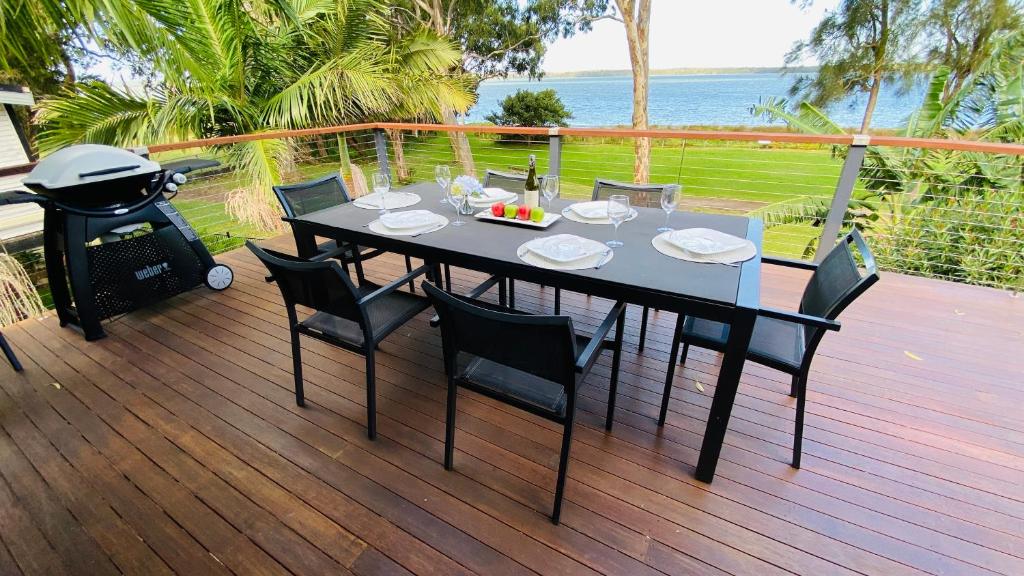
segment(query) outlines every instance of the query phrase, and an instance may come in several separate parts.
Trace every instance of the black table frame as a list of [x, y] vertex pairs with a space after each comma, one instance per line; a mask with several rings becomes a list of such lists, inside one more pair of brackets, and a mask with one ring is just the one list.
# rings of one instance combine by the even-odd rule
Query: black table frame
[[[374, 233], [364, 226], [344, 227], [308, 220], [328, 211], [284, 219], [292, 225], [300, 257], [310, 257], [316, 254], [316, 237], [324, 237], [379, 249], [421, 259], [434, 266], [446, 264], [508, 278], [526, 281], [642, 306], [705, 318], [729, 324], [730, 330], [695, 473], [697, 479], [710, 483], [713, 479], [737, 391], [759, 306], [760, 294], [760, 249], [763, 236], [763, 224], [759, 219], [746, 218], [746, 236], [758, 246], [758, 256], [741, 264], [734, 303], [727, 303], [645, 288], [640, 286], [575, 275], [568, 271], [550, 270], [531, 266], [519, 260], [497, 259], [468, 252], [425, 245], [412, 236], [387, 236]], [[436, 184], [420, 183], [405, 188], [423, 195], [422, 207], [435, 208], [432, 201], [440, 192]], [[362, 209], [349, 204], [327, 210], [355, 210], [366, 213], [366, 221], [376, 219], [376, 211]], [[523, 229], [523, 241], [537, 235], [556, 232]], [[648, 208], [637, 208], [641, 210], [658, 211]]]

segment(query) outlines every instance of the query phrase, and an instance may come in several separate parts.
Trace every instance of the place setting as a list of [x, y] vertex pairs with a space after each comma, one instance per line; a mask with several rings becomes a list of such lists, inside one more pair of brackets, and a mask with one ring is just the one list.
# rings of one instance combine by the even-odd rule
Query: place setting
[[735, 267], [757, 255], [756, 245], [749, 240], [709, 228], [690, 228], [678, 230], [663, 231], [652, 239], [652, 244], [656, 250], [665, 255], [677, 259], [700, 263], [721, 264]]
[[380, 215], [378, 219], [374, 220], [366, 225], [369, 230], [378, 234], [393, 236], [409, 236], [414, 237], [439, 230], [450, 224], [448, 218], [428, 210], [418, 209], [394, 212], [390, 211]]
[[[566, 207], [561, 211], [561, 215], [567, 219], [572, 221], [586, 224], [601, 225], [608, 225], [613, 224], [608, 211], [609, 202], [606, 200], [595, 200], [574, 203]], [[634, 208], [630, 208], [625, 221], [630, 221], [634, 219], [638, 216], [638, 211]]]
[[614, 258], [614, 250], [604, 243], [570, 234], [557, 234], [557, 235], [535, 238], [520, 245], [516, 252], [519, 259], [528, 264], [541, 268], [557, 270], [580, 270], [592, 268], [600, 269]]
[[386, 173], [373, 173], [373, 193], [362, 196], [352, 201], [354, 206], [364, 209], [375, 209], [384, 212], [408, 207], [418, 204], [422, 199], [418, 194], [400, 191], [391, 191], [391, 179]]

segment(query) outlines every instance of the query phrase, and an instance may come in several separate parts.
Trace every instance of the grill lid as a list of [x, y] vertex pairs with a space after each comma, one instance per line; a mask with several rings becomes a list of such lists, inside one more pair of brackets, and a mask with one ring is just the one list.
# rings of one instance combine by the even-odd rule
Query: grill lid
[[85, 144], [67, 147], [52, 154], [39, 161], [24, 182], [26, 186], [37, 191], [84, 187], [101, 182], [129, 179], [134, 180], [157, 173], [162, 169], [158, 163], [123, 149], [111, 146], [91, 144]]

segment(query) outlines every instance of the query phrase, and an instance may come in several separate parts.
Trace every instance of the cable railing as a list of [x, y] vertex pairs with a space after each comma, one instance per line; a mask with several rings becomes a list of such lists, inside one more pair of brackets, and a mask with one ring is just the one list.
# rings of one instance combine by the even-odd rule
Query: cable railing
[[[682, 210], [749, 216], [763, 219], [766, 225], [764, 252], [776, 256], [812, 259], [823, 255], [843, 230], [856, 226], [868, 237], [883, 269], [1019, 291], [1024, 287], [1024, 145], [991, 142], [763, 132], [471, 126], [395, 123], [371, 123], [302, 130], [280, 131], [152, 145], [147, 152], [159, 162], [186, 157], [216, 158], [225, 166], [193, 175], [173, 201], [214, 254], [236, 248], [247, 238], [265, 238], [283, 231], [269, 183], [293, 183], [338, 172], [355, 195], [365, 192], [373, 171], [388, 171], [397, 186], [432, 179], [435, 165], [450, 164], [454, 174], [467, 173], [483, 180], [487, 170], [524, 173], [530, 155], [536, 156], [539, 174], [559, 174], [564, 199], [589, 199], [596, 178], [634, 182], [636, 142], [643, 137], [650, 146], [647, 182], [683, 185]], [[231, 165], [232, 148], [263, 139], [281, 142], [270, 173], [259, 180]], [[4, 244], [18, 248], [14, 254], [45, 296], [46, 290], [41, 250], [21, 240]], [[31, 166], [0, 169], [0, 176], [27, 172]]]

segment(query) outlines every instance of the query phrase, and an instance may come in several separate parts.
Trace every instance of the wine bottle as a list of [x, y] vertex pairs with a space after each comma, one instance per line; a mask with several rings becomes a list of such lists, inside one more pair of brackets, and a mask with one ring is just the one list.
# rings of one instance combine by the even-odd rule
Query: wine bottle
[[536, 157], [532, 153], [529, 157], [529, 167], [524, 189], [524, 204], [532, 209], [539, 205], [539, 187], [536, 172]]

